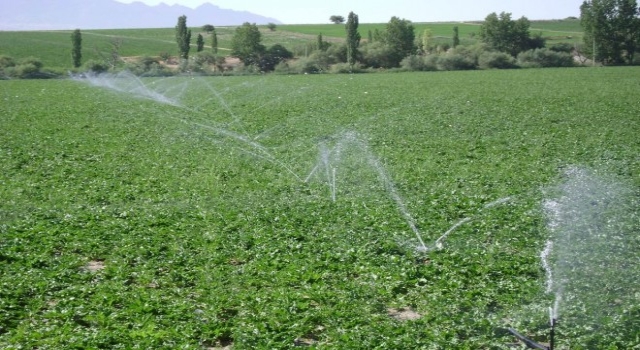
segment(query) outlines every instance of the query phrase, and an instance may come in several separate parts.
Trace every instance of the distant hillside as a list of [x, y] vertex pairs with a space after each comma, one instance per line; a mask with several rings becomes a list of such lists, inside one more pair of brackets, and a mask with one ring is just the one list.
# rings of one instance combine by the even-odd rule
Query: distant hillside
[[210, 3], [204, 4], [195, 9], [183, 6], [162, 4], [154, 6], [149, 6], [140, 2], [126, 4], [111, 0], [59, 0], [55, 1], [47, 0], [22, 0], [18, 1], [2, 1], [0, 5], [0, 30], [51, 30], [86, 29], [152, 28], [164, 28], [176, 26], [178, 16], [187, 15], [187, 26], [194, 27], [209, 24], [217, 26], [239, 25], [245, 22], [260, 24], [274, 23], [281, 24], [277, 19], [265, 17], [245, 11], [238, 11], [223, 9]]

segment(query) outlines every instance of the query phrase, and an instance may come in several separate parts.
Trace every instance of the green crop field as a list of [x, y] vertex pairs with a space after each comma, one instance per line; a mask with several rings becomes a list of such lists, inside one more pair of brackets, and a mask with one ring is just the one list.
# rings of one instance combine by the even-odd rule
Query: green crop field
[[[125, 75], [76, 80], [0, 80], [0, 349], [107, 349], [130, 348], [157, 349], [282, 349], [300, 346], [329, 349], [512, 349], [518, 340], [505, 329], [511, 327], [539, 342], [549, 342], [548, 308], [557, 301], [560, 311], [556, 333], [556, 349], [632, 349], [640, 344], [639, 262], [640, 106], [639, 68], [600, 68], [340, 75], [138, 78]], [[540, 258], [548, 239], [563, 234], [574, 217], [585, 218], [588, 228], [576, 236], [609, 238], [590, 245], [589, 262], [557, 257], [556, 283], [567, 287], [562, 299], [544, 291], [550, 277]], [[549, 218], [550, 206], [561, 212], [574, 199], [586, 208]], [[598, 267], [597, 284], [588, 279], [591, 263]], [[607, 255], [610, 243], [615, 243], [616, 254]], [[591, 191], [603, 197], [583, 200]]]

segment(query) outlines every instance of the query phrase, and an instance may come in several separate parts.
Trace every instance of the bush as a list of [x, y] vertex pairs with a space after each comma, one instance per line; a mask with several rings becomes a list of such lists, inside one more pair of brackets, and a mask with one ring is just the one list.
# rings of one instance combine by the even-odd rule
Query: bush
[[570, 43], [557, 43], [553, 45], [548, 49], [557, 52], [572, 53], [574, 49], [574, 45]]
[[360, 73], [364, 72], [363, 66], [361, 64], [357, 64], [352, 67], [347, 63], [342, 62], [332, 65], [330, 68], [330, 72], [333, 73], [343, 74], [354, 73]]
[[478, 59], [478, 65], [480, 69], [508, 69], [517, 67], [516, 60], [515, 58], [508, 54], [503, 52], [494, 52], [486, 51], [481, 54]]
[[394, 65], [391, 59], [393, 55], [393, 51], [390, 47], [385, 44], [381, 42], [375, 42], [373, 43], [364, 45], [361, 49], [362, 61], [365, 66], [375, 68], [390, 68], [394, 66]]
[[406, 57], [401, 61], [400, 65], [403, 70], [412, 71], [433, 71], [437, 70], [437, 55], [429, 55], [425, 56], [415, 55], [411, 55]]
[[285, 61], [280, 61], [274, 68], [274, 72], [277, 74], [287, 74], [291, 73], [291, 68], [287, 62]]
[[14, 67], [16, 64], [15, 60], [12, 57], [4, 55], [0, 55], [0, 69], [6, 68], [9, 67]]
[[97, 73], [97, 74], [106, 72], [109, 70], [109, 66], [105, 61], [87, 60], [83, 66], [86, 71]]
[[22, 79], [33, 78], [37, 77], [39, 72], [39, 67], [32, 63], [25, 63], [15, 66], [15, 70], [13, 71], [13, 75], [14, 77]]
[[456, 70], [472, 70], [477, 68], [475, 60], [472, 56], [457, 52], [452, 51], [448, 53], [439, 56], [438, 65], [440, 69], [449, 71]]
[[24, 58], [19, 61], [19, 65], [32, 65], [36, 67], [39, 70], [44, 66], [41, 60], [37, 58], [33, 57], [27, 57], [25, 58]]
[[333, 44], [331, 44], [325, 51], [332, 59], [335, 63], [342, 62], [347, 62], [347, 47], [344, 43], [339, 45]]
[[[134, 75], [155, 76], [167, 76], [173, 74], [160, 64], [158, 59], [153, 57], [148, 56], [144, 56], [135, 62], [131, 63], [127, 65], [127, 69]], [[192, 71], [200, 71], [199, 66], [195, 59], [191, 60], [184, 60], [185, 64], [185, 68]]]
[[318, 65], [318, 62], [311, 57], [304, 57], [290, 63], [290, 67], [292, 72], [299, 73], [319, 73], [323, 71], [323, 68]]
[[560, 52], [556, 52], [545, 48], [540, 49], [536, 49], [523, 52], [518, 55], [517, 61], [519, 66], [525, 68], [534, 68], [557, 67], [571, 67], [575, 66], [574, 60], [571, 54]]

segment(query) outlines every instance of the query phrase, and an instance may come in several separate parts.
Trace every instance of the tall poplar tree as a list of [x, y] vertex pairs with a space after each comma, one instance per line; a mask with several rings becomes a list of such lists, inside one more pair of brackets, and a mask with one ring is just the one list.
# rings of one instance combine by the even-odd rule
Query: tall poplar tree
[[179, 53], [180, 58], [184, 59], [188, 59], [189, 52], [190, 48], [191, 30], [188, 29], [186, 24], [187, 20], [187, 17], [183, 15], [178, 18], [178, 22], [175, 28], [176, 30], [176, 40], [178, 45]]
[[211, 44], [213, 53], [216, 54], [218, 53], [218, 38], [215, 29], [213, 29], [212, 32], [212, 39]]
[[203, 51], [204, 45], [204, 39], [202, 35], [200, 34], [198, 34], [196, 42], [197, 50], [197, 52], [199, 52]]
[[74, 68], [77, 68], [81, 66], [82, 52], [81, 54], [82, 44], [81, 32], [80, 29], [77, 29], [72, 32], [71, 38], [72, 42], [72, 49], [71, 54]]
[[358, 16], [353, 12], [349, 12], [348, 19], [346, 25], [345, 24], [347, 39], [346, 37], [347, 53], [347, 60], [348, 64], [352, 67], [354, 66], [357, 60], [358, 54], [358, 49], [361, 37], [358, 31], [358, 27], [359, 23]]
[[453, 43], [452, 47], [455, 48], [459, 45], [460, 45], [459, 31], [459, 27], [458, 26], [454, 26], [453, 29]]

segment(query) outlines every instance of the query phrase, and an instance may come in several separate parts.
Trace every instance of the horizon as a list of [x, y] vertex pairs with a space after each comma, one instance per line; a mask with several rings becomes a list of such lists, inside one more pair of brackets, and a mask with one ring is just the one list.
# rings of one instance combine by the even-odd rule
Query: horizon
[[262, 16], [273, 18], [285, 24], [323, 24], [330, 23], [329, 19], [330, 15], [341, 15], [346, 18], [351, 11], [358, 15], [360, 23], [386, 23], [393, 16], [409, 20], [416, 23], [433, 22], [455, 22], [484, 20], [488, 14], [504, 12], [511, 13], [514, 19], [524, 16], [530, 20], [541, 20], [564, 19], [570, 17], [579, 17], [580, 7], [582, 0], [569, 0], [558, 3], [553, 0], [541, 0], [537, 2], [500, 0], [491, 0], [480, 3], [473, 0], [451, 0], [444, 5], [434, 6], [427, 3], [416, 3], [411, 0], [398, 0], [392, 3], [387, 2], [371, 7], [371, 2], [358, 0], [347, 3], [337, 0], [326, 0], [319, 5], [316, 1], [302, 0], [281, 0], [278, 7], [259, 1], [253, 0], [217, 0], [213, 1], [201, 0], [113, 0], [118, 2], [127, 4], [138, 2], [151, 6], [156, 6], [162, 3], [169, 5], [180, 5], [194, 9], [204, 4], [210, 4], [226, 9], [238, 11], [245, 11]]

